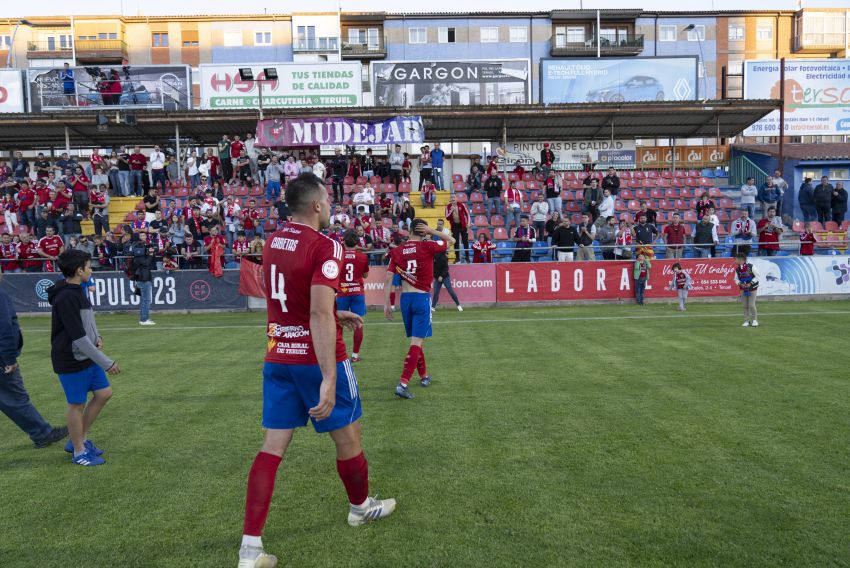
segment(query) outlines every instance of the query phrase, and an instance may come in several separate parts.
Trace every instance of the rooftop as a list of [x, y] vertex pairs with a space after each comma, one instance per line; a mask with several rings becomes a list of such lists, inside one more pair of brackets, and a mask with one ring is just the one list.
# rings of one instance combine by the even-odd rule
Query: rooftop
[[[783, 150], [785, 159], [811, 160], [850, 160], [850, 144], [846, 143], [820, 143], [816, 144], [785, 144]], [[733, 149], [769, 155], [777, 158], [779, 154], [779, 148], [778, 144], [754, 144], [752, 145], [743, 144], [735, 145]]]

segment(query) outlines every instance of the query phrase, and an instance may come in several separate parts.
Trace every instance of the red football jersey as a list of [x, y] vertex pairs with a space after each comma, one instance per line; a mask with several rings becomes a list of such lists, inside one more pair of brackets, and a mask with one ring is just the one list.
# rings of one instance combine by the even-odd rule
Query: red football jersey
[[41, 261], [36, 259], [41, 259], [37, 252], [37, 243], [33, 241], [25, 242], [21, 242], [18, 246], [18, 255], [23, 268], [36, 268], [41, 266]]
[[[343, 253], [342, 246], [306, 225], [290, 222], [274, 233], [266, 242], [263, 252], [263, 267], [268, 315], [268, 340], [266, 362], [305, 365], [317, 365], [317, 361], [309, 328], [311, 285], [324, 285], [338, 291]], [[342, 328], [337, 320], [336, 363], [347, 359], [346, 348], [342, 338]]]
[[55, 235], [51, 237], [44, 237], [38, 241], [38, 248], [43, 252], [49, 256], [57, 257], [64, 249], [64, 243], [61, 237]]
[[429, 240], [423, 241], [409, 241], [391, 250], [389, 254], [390, 260], [388, 271], [397, 273], [406, 281], [414, 287], [425, 292], [430, 292], [433, 278], [433, 259], [436, 254], [446, 252], [447, 248], [447, 242], [443, 240]]
[[354, 250], [345, 250], [343, 258], [342, 273], [338, 296], [348, 296], [363, 295], [365, 292], [363, 277], [368, 274], [369, 270], [368, 257], [361, 252]]

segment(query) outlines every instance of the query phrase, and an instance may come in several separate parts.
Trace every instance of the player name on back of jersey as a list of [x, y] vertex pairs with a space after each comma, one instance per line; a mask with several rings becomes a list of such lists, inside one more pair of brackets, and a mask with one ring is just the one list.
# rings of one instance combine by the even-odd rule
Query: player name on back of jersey
[[296, 239], [284, 237], [274, 237], [271, 244], [271, 248], [285, 251], [294, 252], [299, 241]]

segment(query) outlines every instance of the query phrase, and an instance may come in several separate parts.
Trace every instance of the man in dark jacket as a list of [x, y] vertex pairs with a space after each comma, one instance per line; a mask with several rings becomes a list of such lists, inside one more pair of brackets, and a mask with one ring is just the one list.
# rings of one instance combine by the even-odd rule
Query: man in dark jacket
[[560, 225], [553, 231], [551, 244], [554, 248], [557, 261], [572, 261], [574, 258], [574, 253], [575, 245], [578, 240], [578, 234], [575, 228], [571, 224], [569, 217], [564, 216]]
[[156, 246], [151, 243], [138, 243], [133, 249], [133, 276], [140, 299], [140, 325], [148, 326], [156, 324], [149, 317], [150, 308], [152, 303], [152, 282], [153, 278], [152, 273], [156, 265]]
[[814, 221], [817, 217], [817, 212], [814, 197], [814, 191], [811, 178], [805, 178], [799, 189], [798, 200], [803, 216], [804, 221], [807, 222]]
[[831, 209], [834, 187], [829, 182], [828, 176], [821, 177], [821, 183], [816, 186], [814, 190], [814, 199], [819, 223], [824, 223], [831, 220]]
[[548, 177], [549, 170], [552, 169], [555, 162], [555, 154], [551, 149], [549, 143], [544, 143], [544, 147], [541, 151], [540, 158], [540, 163], [542, 171], [544, 177]]
[[848, 206], [848, 194], [843, 186], [843, 182], [836, 182], [831, 204], [832, 216], [832, 220], [839, 225], [843, 222]]
[[348, 163], [345, 156], [341, 152], [340, 148], [336, 148], [334, 155], [330, 162], [330, 172], [335, 202], [342, 204], [344, 188], [344, 180], [347, 174], [348, 168]]
[[613, 168], [609, 168], [605, 177], [603, 178], [601, 186], [603, 190], [605, 189], [609, 189], [612, 195], [616, 197], [618, 195], [620, 186], [620, 179]]
[[23, 345], [23, 338], [11, 298], [4, 290], [0, 288], [0, 410], [28, 435], [37, 448], [43, 448], [64, 438], [69, 434], [66, 426], [54, 428], [46, 421], [32, 404], [24, 387], [17, 359], [21, 353]]

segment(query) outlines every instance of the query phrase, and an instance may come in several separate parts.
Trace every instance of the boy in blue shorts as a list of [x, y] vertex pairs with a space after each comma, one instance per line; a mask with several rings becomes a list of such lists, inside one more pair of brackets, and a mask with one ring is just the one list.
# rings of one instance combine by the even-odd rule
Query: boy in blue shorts
[[[70, 439], [64, 450], [72, 454], [72, 463], [84, 466], [95, 466], [105, 463], [101, 450], [87, 438], [88, 432], [100, 412], [113, 394], [106, 374], [115, 375], [120, 373], [119, 365], [102, 352], [103, 341], [96, 327], [92, 306], [82, 284], [91, 278], [91, 257], [88, 253], [77, 250], [68, 250], [58, 256], [58, 266], [66, 280], [56, 283], [47, 290], [48, 300], [52, 307], [51, 346], [51, 358], [54, 371], [58, 374], [68, 405], [67, 419]], [[87, 402], [89, 392], [93, 392], [93, 398]]]

